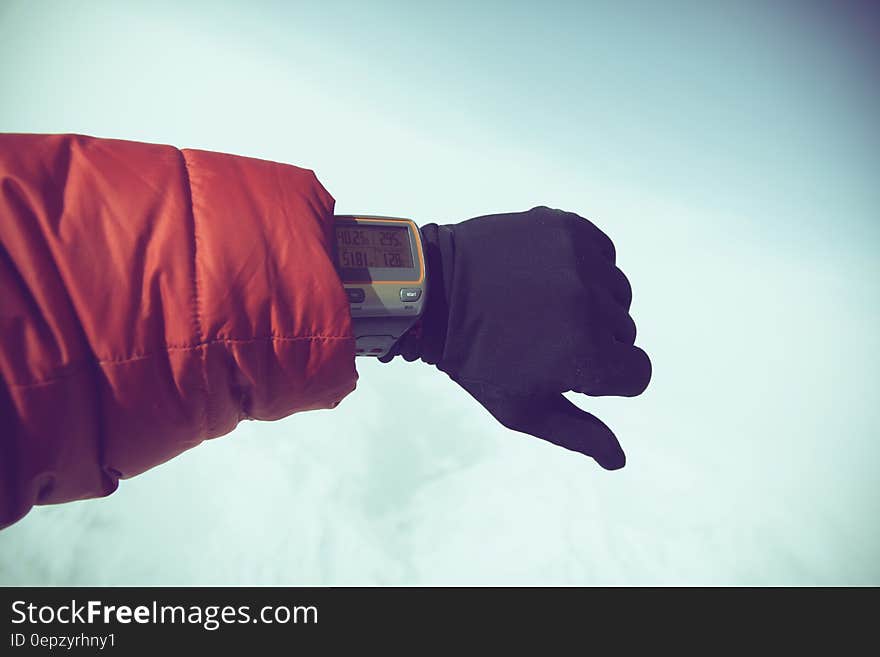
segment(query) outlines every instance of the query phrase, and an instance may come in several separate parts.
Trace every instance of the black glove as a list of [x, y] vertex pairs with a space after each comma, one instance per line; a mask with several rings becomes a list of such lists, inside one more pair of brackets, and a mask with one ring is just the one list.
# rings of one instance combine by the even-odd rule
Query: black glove
[[443, 371], [475, 398], [503, 425], [592, 457], [606, 470], [624, 466], [626, 457], [612, 431], [598, 419], [569, 402], [562, 393], [570, 390], [591, 395], [636, 396], [648, 386], [652, 368], [647, 354], [633, 344], [637, 330], [629, 314], [631, 290], [628, 280], [615, 265], [615, 247], [609, 238], [588, 220], [571, 213], [540, 206], [526, 212], [481, 216], [453, 225], [429, 224], [421, 228], [429, 276], [427, 307], [421, 321], [401, 339], [382, 361], [387, 363], [398, 353], [410, 362], [419, 358]]

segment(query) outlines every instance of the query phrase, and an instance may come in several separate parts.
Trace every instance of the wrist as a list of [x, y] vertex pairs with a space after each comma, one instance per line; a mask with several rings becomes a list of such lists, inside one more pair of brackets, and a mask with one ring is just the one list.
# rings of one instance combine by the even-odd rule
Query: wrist
[[442, 358], [446, 339], [448, 316], [448, 291], [451, 285], [453, 239], [451, 226], [441, 226], [431, 223], [420, 228], [425, 258], [426, 273], [428, 282], [424, 312], [414, 325], [400, 338], [386, 355], [379, 358], [383, 362], [390, 362], [397, 354], [409, 361], [420, 359], [429, 364], [437, 364]]
[[428, 276], [428, 298], [424, 314], [420, 319], [419, 356], [426, 363], [437, 364], [442, 358], [446, 340], [449, 309], [448, 294], [451, 287], [452, 259], [454, 246], [452, 226], [440, 226], [431, 222], [420, 229], [424, 246]]

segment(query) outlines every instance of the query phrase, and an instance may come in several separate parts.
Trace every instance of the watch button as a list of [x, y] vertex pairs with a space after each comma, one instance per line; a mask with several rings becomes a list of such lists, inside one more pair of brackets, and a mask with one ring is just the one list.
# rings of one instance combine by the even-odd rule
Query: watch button
[[360, 303], [364, 301], [365, 297], [365, 291], [361, 288], [346, 288], [346, 292], [350, 303]]
[[404, 302], [412, 302], [416, 301], [420, 298], [422, 290], [419, 288], [400, 288], [400, 300]]

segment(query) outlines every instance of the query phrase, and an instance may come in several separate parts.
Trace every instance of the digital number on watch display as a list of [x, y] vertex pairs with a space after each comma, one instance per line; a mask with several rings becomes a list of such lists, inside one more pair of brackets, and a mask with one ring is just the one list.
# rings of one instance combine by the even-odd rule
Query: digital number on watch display
[[408, 229], [404, 227], [374, 226], [354, 225], [350, 226], [338, 225], [335, 227], [339, 265], [344, 268], [413, 268], [413, 257], [408, 234]]

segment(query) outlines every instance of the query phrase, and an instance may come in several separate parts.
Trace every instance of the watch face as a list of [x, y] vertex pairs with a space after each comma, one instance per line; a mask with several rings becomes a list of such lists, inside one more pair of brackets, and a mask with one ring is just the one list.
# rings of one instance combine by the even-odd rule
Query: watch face
[[414, 223], [403, 220], [363, 218], [337, 219], [335, 229], [335, 244], [337, 267], [344, 282], [379, 282], [415, 283], [423, 281], [423, 265], [417, 251]]
[[371, 226], [367, 224], [358, 225], [337, 225], [336, 234], [339, 266], [346, 269], [413, 268], [413, 257], [408, 227], [386, 226]]
[[352, 327], [356, 341], [357, 355], [382, 355], [421, 315], [425, 307], [427, 292], [426, 272], [420, 232], [413, 221], [402, 218], [348, 215], [336, 215], [333, 248], [337, 269], [345, 288], [352, 319]]

